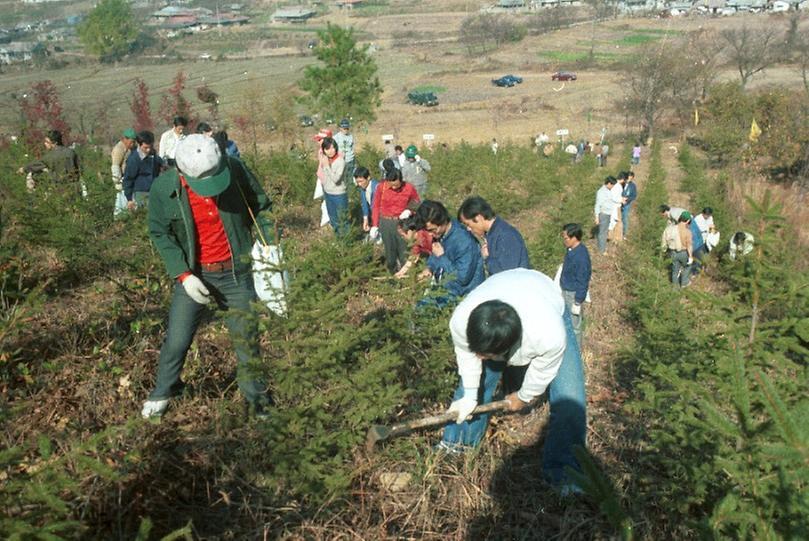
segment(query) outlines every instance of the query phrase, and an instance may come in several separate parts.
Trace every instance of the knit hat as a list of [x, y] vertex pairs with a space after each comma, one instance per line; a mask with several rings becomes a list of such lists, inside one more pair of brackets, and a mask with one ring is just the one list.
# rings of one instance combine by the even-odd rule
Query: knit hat
[[319, 142], [328, 137], [333, 137], [333, 133], [331, 129], [322, 128], [312, 139], [313, 141], [317, 141]]
[[692, 217], [689, 211], [683, 211], [680, 216], [680, 220], [683, 221], [687, 221], [691, 219]]
[[130, 127], [126, 129], [122, 132], [122, 136], [129, 139], [133, 140], [137, 138], [137, 135], [134, 129]]
[[178, 170], [182, 173], [190, 188], [197, 194], [204, 197], [213, 197], [223, 192], [230, 185], [230, 172], [225, 160], [223, 160], [218, 144], [214, 139], [202, 134], [192, 134], [177, 142], [175, 159]]
[[344, 118], [340, 121], [339, 126], [341, 128], [350, 128], [350, 123], [348, 119], [346, 118]]

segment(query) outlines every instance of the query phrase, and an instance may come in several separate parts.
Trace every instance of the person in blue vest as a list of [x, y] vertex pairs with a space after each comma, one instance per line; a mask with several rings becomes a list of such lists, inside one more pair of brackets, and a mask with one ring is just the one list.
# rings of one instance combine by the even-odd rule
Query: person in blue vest
[[474, 196], [466, 199], [458, 210], [458, 220], [474, 235], [482, 241], [481, 250], [489, 276], [500, 272], [517, 268], [531, 269], [527, 249], [523, 238], [517, 229], [500, 217], [496, 215], [489, 203], [479, 196]]

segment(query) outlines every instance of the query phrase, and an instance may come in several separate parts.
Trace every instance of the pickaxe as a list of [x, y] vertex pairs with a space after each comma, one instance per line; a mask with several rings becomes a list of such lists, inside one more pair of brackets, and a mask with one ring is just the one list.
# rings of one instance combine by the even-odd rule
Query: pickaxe
[[[430, 416], [391, 426], [377, 425], [373, 425], [368, 431], [366, 439], [366, 450], [372, 453], [377, 442], [386, 440], [406, 434], [416, 429], [425, 428], [446, 424], [457, 419], [457, 412], [446, 412], [438, 415]], [[475, 408], [470, 415], [475, 415], [485, 413], [490, 413], [507, 410], [509, 405], [508, 400], [502, 400], [481, 405]]]

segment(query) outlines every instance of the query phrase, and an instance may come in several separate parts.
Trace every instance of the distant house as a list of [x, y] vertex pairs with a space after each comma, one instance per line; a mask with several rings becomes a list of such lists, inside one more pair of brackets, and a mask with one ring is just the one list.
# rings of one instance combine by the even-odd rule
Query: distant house
[[227, 13], [223, 14], [201, 17], [197, 19], [199, 24], [204, 24], [212, 26], [222, 26], [241, 25], [249, 22], [249, 17]]
[[525, 0], [498, 0], [497, 7], [504, 8], [520, 8], [525, 7]]
[[283, 8], [276, 11], [272, 16], [272, 21], [277, 22], [302, 23], [315, 16], [316, 12], [310, 9], [299, 7], [295, 8]]
[[350, 9], [362, 5], [364, 2], [364, 0], [338, 0], [334, 3], [337, 7]]
[[765, 0], [727, 0], [726, 6], [734, 9], [738, 12], [759, 12], [764, 10], [765, 6]]
[[162, 17], [158, 25], [161, 28], [174, 30], [177, 29], [188, 28], [198, 24], [198, 18], [194, 15], [177, 15], [179, 16], [166, 17]]
[[789, 11], [790, 7], [791, 7], [791, 3], [784, 0], [776, 0], [770, 3], [769, 8], [772, 12], [784, 12]]
[[199, 17], [212, 15], [213, 11], [206, 8], [188, 8], [173, 6], [167, 6], [154, 13], [153, 12], [152, 17], [160, 19], [161, 18], [192, 16]]
[[32, 60], [34, 52], [38, 44], [34, 42], [13, 42], [4, 45], [0, 45], [0, 65], [5, 64], [10, 64], [22, 62], [26, 62]]

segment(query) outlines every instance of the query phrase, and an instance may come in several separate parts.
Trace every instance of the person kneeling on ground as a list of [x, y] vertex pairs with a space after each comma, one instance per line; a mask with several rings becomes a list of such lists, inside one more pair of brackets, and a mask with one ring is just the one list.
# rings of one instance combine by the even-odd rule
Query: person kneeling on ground
[[477, 405], [491, 402], [501, 378], [505, 373], [505, 389], [511, 412], [523, 409], [549, 389], [550, 421], [543, 452], [543, 476], [564, 494], [581, 490], [568, 476], [565, 467], [581, 470], [573, 452], [575, 446], [585, 446], [586, 430], [586, 402], [582, 362], [571, 319], [559, 288], [550, 278], [539, 272], [525, 269], [515, 269], [496, 274], [472, 291], [455, 309], [450, 321], [450, 330], [456, 356], [460, 381], [448, 411], [457, 412], [457, 421], [446, 426], [440, 448], [455, 452], [480, 444], [486, 430], [490, 415], [478, 415], [468, 418]]
[[166, 336], [160, 352], [156, 384], [142, 410], [143, 418], [162, 416], [171, 398], [180, 394], [184, 386], [180, 378], [186, 356], [206, 305], [213, 301], [225, 314], [225, 321], [236, 351], [238, 385], [248, 402], [252, 413], [262, 417], [271, 401], [265, 385], [246, 373], [248, 362], [259, 355], [257, 322], [249, 316], [250, 305], [256, 298], [249, 260], [252, 245], [251, 222], [260, 228], [264, 239], [272, 239], [272, 223], [261, 212], [270, 210], [271, 203], [258, 182], [240, 160], [222, 155], [215, 139], [196, 133], [178, 141], [175, 157], [177, 168], [168, 170], [156, 179], [151, 189], [148, 223], [151, 238], [165, 264], [168, 273], [175, 281]]
[[412, 266], [416, 264], [421, 257], [429, 257], [432, 253], [432, 235], [425, 230], [414, 215], [410, 215], [405, 218], [399, 220], [398, 231], [407, 244], [411, 246], [410, 255], [408, 259], [395, 275], [396, 278], [401, 279], [405, 277]]
[[464, 296], [484, 281], [484, 266], [478, 243], [470, 232], [456, 220], [452, 219], [443, 204], [426, 199], [417, 209], [417, 219], [433, 237], [432, 252], [427, 261], [427, 269], [424, 273], [425, 277], [431, 275], [439, 283], [442, 294], [432, 299], [423, 299], [420, 304], [435, 304], [443, 306]]

